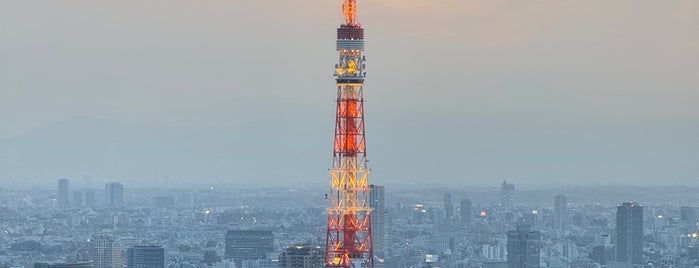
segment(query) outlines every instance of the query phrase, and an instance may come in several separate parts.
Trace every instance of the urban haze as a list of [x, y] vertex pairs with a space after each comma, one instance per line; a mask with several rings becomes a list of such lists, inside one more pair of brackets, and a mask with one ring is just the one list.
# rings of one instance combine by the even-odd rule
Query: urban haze
[[213, 267], [220, 268], [606, 268], [699, 268], [699, 24], [699, 1], [566, 1], [348, 0], [68, 1], [0, 0], [0, 268], [165, 268]]

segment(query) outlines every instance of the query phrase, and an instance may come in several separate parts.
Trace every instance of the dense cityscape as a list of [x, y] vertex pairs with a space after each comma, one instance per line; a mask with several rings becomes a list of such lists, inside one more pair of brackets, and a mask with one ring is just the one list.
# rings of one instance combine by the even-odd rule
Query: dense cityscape
[[[696, 188], [676, 187], [531, 187], [521, 190], [509, 181], [493, 187], [449, 189], [372, 186], [371, 205], [373, 209], [372, 227], [376, 266], [390, 268], [416, 267], [425, 268], [509, 267], [508, 262], [520, 261], [531, 267], [699, 267], [699, 199]], [[327, 202], [321, 188], [283, 189], [226, 188], [208, 187], [184, 189], [165, 188], [132, 188], [117, 182], [106, 183], [103, 189], [74, 186], [69, 179], [59, 179], [54, 187], [21, 190], [1, 188], [0, 267], [240, 267], [247, 268], [294, 267], [323, 268]]]
[[[376, 108], [378, 165], [368, 165], [365, 129], [365, 30], [359, 20], [356, 0], [340, 0], [337, 32], [323, 44], [315, 27], [330, 21], [327, 3], [295, 1], [170, 1], [127, 2], [87, 1], [74, 6], [49, 3], [39, 8], [24, 3], [0, 4], [0, 43], [19, 52], [9, 56], [0, 90], [0, 149], [0, 268], [596, 268], [699, 268], [699, 189], [696, 185], [696, 78], [694, 56], [697, 40], [673, 26], [655, 25], [653, 18], [696, 30], [696, 18], [686, 12], [692, 4], [644, 5], [639, 17], [626, 6], [548, 3], [453, 1], [373, 1], [368, 8], [375, 36], [387, 36], [376, 44], [379, 76]], [[314, 83], [324, 77], [314, 54], [330, 56], [332, 38], [336, 60], [331, 70], [335, 85]], [[327, 137], [328, 177], [321, 179], [308, 168], [325, 167], [318, 159], [321, 137]], [[334, 99], [334, 110], [317, 103]], [[57, 93], [31, 93], [36, 88]], [[93, 115], [114, 120], [84, 119]], [[314, 91], [322, 85], [334, 91]], [[388, 170], [376, 175], [371, 168]]]

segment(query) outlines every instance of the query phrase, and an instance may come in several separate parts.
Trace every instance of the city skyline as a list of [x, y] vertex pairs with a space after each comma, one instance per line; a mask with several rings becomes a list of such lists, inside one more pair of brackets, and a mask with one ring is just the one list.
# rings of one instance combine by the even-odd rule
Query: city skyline
[[[114, 207], [99, 201], [83, 207], [59, 205], [55, 198], [57, 186], [54, 181], [51, 190], [0, 188], [0, 202], [6, 205], [0, 235], [6, 253], [0, 256], [0, 263], [23, 267], [45, 267], [46, 263], [53, 263], [57, 267], [121, 267], [131, 260], [161, 263], [164, 251], [166, 267], [179, 268], [206, 267], [228, 267], [236, 261], [249, 268], [278, 268], [290, 263], [295, 268], [301, 265], [318, 268], [323, 256], [296, 252], [288, 260], [285, 254], [290, 248], [299, 249], [309, 246], [322, 252], [325, 207], [327, 202], [317, 189], [257, 188], [253, 190], [242, 188], [130, 188], [123, 207]], [[627, 267], [626, 261], [617, 251], [625, 245], [637, 253], [642, 243], [643, 262], [655, 265], [671, 262], [682, 268], [699, 264], [699, 213], [698, 198], [692, 189], [678, 187], [673, 191], [657, 187], [606, 187], [614, 193], [590, 188], [565, 191], [569, 197], [565, 215], [568, 231], [559, 229], [556, 196], [560, 196], [560, 189], [517, 190], [517, 202], [513, 210], [504, 210], [496, 187], [488, 192], [451, 188], [385, 188], [386, 255], [379, 258], [383, 268], [415, 267], [484, 268], [537, 266], [570, 268], [589, 267]], [[450, 202], [444, 202], [446, 192], [454, 199], [469, 200], [473, 210], [470, 224], [445, 217]], [[624, 207], [635, 206], [627, 200], [636, 200], [643, 203], [643, 213], [624, 211]], [[129, 254], [144, 246], [158, 250], [156, 255]], [[167, 205], [162, 202], [165, 197], [171, 199]], [[632, 199], [622, 193], [638, 195]], [[46, 227], [50, 227], [48, 235], [42, 231]], [[238, 253], [237, 261], [229, 259]]]
[[450, 0], [430, 1], [411, 0], [185, 1], [9, 0], [0, 5], [0, 268], [200, 268], [562, 268], [699, 267], [699, 85], [699, 2], [689, 0], [583, 1]]

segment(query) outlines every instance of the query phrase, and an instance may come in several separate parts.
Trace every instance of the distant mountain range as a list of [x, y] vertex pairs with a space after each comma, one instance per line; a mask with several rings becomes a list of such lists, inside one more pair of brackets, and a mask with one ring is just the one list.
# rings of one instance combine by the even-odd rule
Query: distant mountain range
[[[332, 137], [329, 133], [323, 141], [310, 139], [308, 134], [319, 130], [294, 128], [288, 120], [270, 120], [263, 122], [254, 122], [216, 128], [189, 128], [130, 124], [82, 117], [72, 119], [39, 129], [0, 144], [0, 179], [7, 182], [43, 183], [64, 177], [71, 178], [77, 183], [98, 185], [106, 181], [116, 180], [134, 183], [153, 183], [157, 184], [203, 182], [224, 184], [233, 183], [268, 183], [272, 181], [301, 180], [311, 174], [317, 175], [319, 182], [325, 183], [325, 167], [329, 166], [329, 150]], [[310, 159], [316, 160], [317, 164], [309, 163]]]
[[[603, 183], [640, 185], [649, 184], [678, 184], [699, 185], [699, 123], [697, 119], [689, 119], [625, 122], [591, 122], [587, 123], [487, 120], [475, 120], [459, 118], [438, 118], [392, 115], [367, 118], [368, 154], [372, 171], [370, 183], [441, 186], [458, 185], [499, 185], [503, 179], [519, 184], [581, 185]], [[328, 186], [328, 169], [331, 165], [333, 120], [331, 116], [307, 114], [303, 115], [288, 115], [225, 126], [206, 128], [175, 127], [132, 124], [81, 117], [44, 127], [0, 143], [0, 184], [13, 183], [40, 185], [53, 185], [58, 178], [70, 178], [73, 184], [97, 187], [108, 181], [119, 181], [130, 184], [149, 185], [188, 185], [192, 184], [289, 186], [298, 185]]]

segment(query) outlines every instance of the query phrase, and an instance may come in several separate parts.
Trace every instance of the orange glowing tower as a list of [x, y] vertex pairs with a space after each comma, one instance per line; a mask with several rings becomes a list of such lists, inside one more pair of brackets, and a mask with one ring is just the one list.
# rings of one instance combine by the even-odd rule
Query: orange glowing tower
[[339, 54], [339, 62], [335, 66], [335, 73], [337, 89], [336, 118], [332, 169], [330, 169], [331, 181], [331, 189], [329, 197], [325, 260], [325, 267], [352, 268], [374, 268], [371, 229], [371, 210], [368, 202], [370, 189], [368, 182], [369, 170], [367, 166], [364, 125], [363, 88], [365, 75], [364, 39], [364, 32], [356, 17], [356, 0], [344, 0], [342, 7], [344, 22], [337, 30], [336, 50]]

